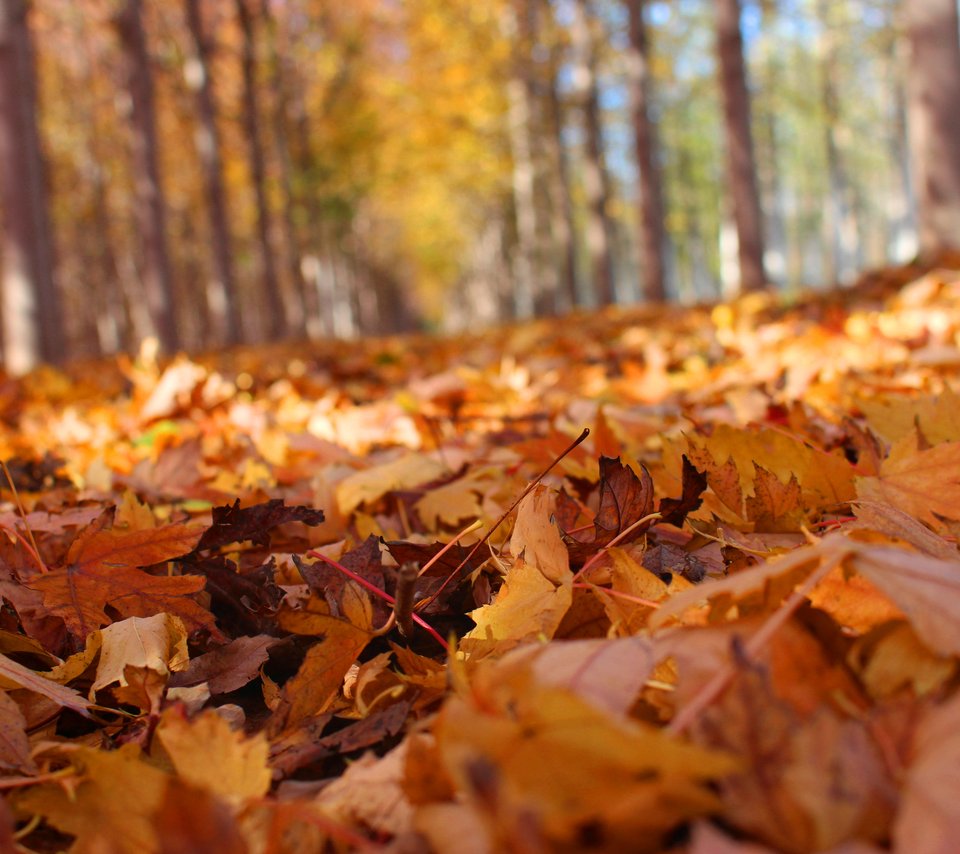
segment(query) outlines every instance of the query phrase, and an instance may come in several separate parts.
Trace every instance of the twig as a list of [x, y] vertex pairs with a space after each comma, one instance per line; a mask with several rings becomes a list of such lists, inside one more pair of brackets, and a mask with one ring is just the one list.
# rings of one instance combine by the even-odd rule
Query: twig
[[[330, 565], [368, 590], [381, 599], [393, 605], [396, 601], [392, 596], [336, 561], [315, 550], [309, 550], [307, 554]], [[448, 644], [433, 627], [415, 613], [412, 613], [412, 620], [423, 627], [447, 651]]]

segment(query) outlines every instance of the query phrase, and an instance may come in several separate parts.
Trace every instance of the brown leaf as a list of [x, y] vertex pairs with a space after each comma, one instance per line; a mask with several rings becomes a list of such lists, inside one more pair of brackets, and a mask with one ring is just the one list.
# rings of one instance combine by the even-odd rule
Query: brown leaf
[[36, 772], [36, 766], [30, 755], [30, 746], [26, 731], [26, 720], [18, 705], [6, 691], [0, 691], [0, 770], [31, 774]]
[[191, 785], [182, 780], [171, 780], [166, 787], [163, 799], [153, 818], [158, 845], [157, 854], [247, 854], [249, 848], [231, 809], [208, 790]]
[[340, 690], [345, 675], [370, 640], [371, 634], [345, 621], [331, 617], [322, 618], [318, 617], [325, 631], [324, 639], [310, 648], [296, 675], [283, 686], [280, 702], [271, 721], [271, 733], [276, 734], [300, 726], [305, 720], [324, 711]]
[[203, 534], [196, 546], [197, 551], [216, 549], [228, 544], [249, 541], [257, 545], [268, 545], [270, 541], [270, 532], [280, 525], [292, 522], [299, 522], [309, 526], [320, 525], [324, 520], [324, 512], [304, 506], [286, 506], [282, 499], [273, 499], [267, 502], [242, 508], [238, 498], [234, 504], [213, 508], [211, 525]]
[[755, 523], [755, 530], [777, 532], [798, 530], [805, 518], [801, 504], [801, 492], [799, 483], [795, 475], [791, 474], [789, 482], [783, 483], [771, 472], [759, 465], [755, 465], [754, 495], [746, 499], [746, 508], [749, 519]]
[[197, 525], [176, 524], [142, 531], [116, 532], [93, 525], [80, 534], [70, 547], [64, 567], [30, 579], [26, 585], [43, 593], [45, 608], [64, 620], [72, 635], [80, 639], [111, 621], [105, 610], [108, 604], [124, 617], [146, 617], [165, 612], [180, 617], [190, 631], [205, 628], [215, 637], [222, 637], [210, 614], [189, 596], [203, 589], [204, 581], [198, 577], [150, 575], [138, 568], [154, 565], [186, 554], [194, 548], [204, 529]]
[[170, 687], [198, 685], [206, 681], [212, 696], [229, 693], [242, 687], [258, 676], [260, 667], [268, 660], [268, 650], [281, 641], [276, 638], [263, 635], [254, 637], [239, 637], [224, 645], [191, 659], [187, 668], [171, 675]]
[[696, 728], [697, 740], [704, 745], [743, 757], [745, 767], [719, 781], [725, 817], [741, 830], [757, 836], [780, 850], [802, 854], [860, 837], [881, 841], [886, 836], [891, 813], [893, 784], [887, 776], [879, 751], [861, 722], [842, 719], [824, 706], [804, 721], [790, 706], [773, 698], [763, 669], [741, 663], [737, 676], [720, 701], [706, 712]]
[[52, 700], [60, 706], [73, 710], [88, 718], [91, 704], [75, 691], [46, 678], [1, 654], [0, 655], [0, 680], [6, 688], [17, 686], [42, 695]]
[[[621, 463], [620, 459], [600, 457], [599, 507], [594, 517], [594, 528], [592, 532], [575, 536], [568, 534], [564, 537], [569, 549], [571, 563], [578, 564], [607, 545], [627, 528], [653, 512], [653, 483], [648, 472], [641, 465], [641, 476], [637, 476], [631, 468]], [[620, 541], [621, 546], [642, 536], [646, 528], [640, 526]]]

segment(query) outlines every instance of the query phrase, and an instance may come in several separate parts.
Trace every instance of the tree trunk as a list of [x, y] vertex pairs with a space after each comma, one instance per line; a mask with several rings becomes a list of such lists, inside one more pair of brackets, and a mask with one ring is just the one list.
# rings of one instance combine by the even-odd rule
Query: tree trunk
[[132, 135], [133, 184], [136, 224], [142, 240], [142, 261], [140, 273], [151, 323], [164, 349], [171, 353], [181, 346], [176, 319], [176, 303], [167, 237], [166, 206], [160, 175], [154, 89], [142, 17], [142, 0], [126, 0], [113, 20], [123, 46], [126, 78], [130, 97], [130, 116]]
[[919, 241], [921, 253], [929, 255], [945, 248], [960, 248], [960, 43], [956, 0], [903, 0], [902, 8], [909, 46], [909, 56], [907, 65], [908, 97], [912, 158], [919, 211]]
[[249, 0], [235, 0], [237, 14], [243, 35], [242, 58], [243, 93], [243, 122], [249, 148], [249, 166], [255, 197], [257, 216], [257, 240], [259, 252], [267, 331], [271, 340], [280, 340], [287, 334], [285, 301], [281, 292], [275, 257], [271, 243], [271, 218], [266, 190], [266, 172], [264, 148], [260, 131], [260, 114], [256, 74], [256, 54], [253, 16], [248, 6]]
[[830, 20], [830, 10], [838, 8], [835, 1], [818, 0], [818, 12], [822, 29], [818, 45], [821, 83], [820, 97], [824, 120], [824, 135], [829, 187], [825, 223], [825, 242], [828, 247], [826, 281], [831, 284], [844, 281], [857, 272], [856, 257], [860, 240], [858, 224], [854, 213], [853, 193], [838, 141], [838, 129], [841, 119], [837, 77], [838, 69], [836, 35], [838, 28]]
[[274, 150], [279, 172], [278, 180], [281, 197], [281, 220], [285, 266], [295, 295], [295, 305], [288, 306], [287, 326], [301, 337], [307, 337], [307, 318], [317, 314], [315, 291], [308, 291], [302, 267], [302, 247], [296, 224], [296, 202], [293, 187], [291, 154], [288, 139], [287, 121], [289, 98], [278, 42], [276, 21], [271, 14], [269, 0], [261, 0], [260, 7], [261, 18], [266, 26], [270, 86], [273, 96], [273, 107], [271, 111]]
[[737, 233], [741, 288], [745, 290], [759, 289], [766, 284], [763, 255], [762, 216], [758, 191], [750, 122], [750, 103], [747, 85], [740, 25], [740, 0], [716, 0], [717, 43], [718, 63], [726, 133], [728, 181]]
[[605, 166], [598, 86], [596, 76], [596, 56], [591, 30], [589, 0], [576, 0], [574, 8], [575, 14], [571, 34], [574, 51], [574, 78], [582, 109], [585, 137], [584, 186], [588, 209], [587, 244], [591, 260], [594, 293], [598, 304], [607, 305], [615, 302], [615, 291], [612, 256], [613, 238], [613, 225], [609, 215], [609, 182]]
[[512, 39], [514, 53], [510, 78], [507, 85], [509, 134], [513, 165], [513, 198], [517, 237], [517, 245], [514, 259], [515, 301], [516, 315], [521, 318], [531, 316], [534, 312], [538, 274], [537, 253], [537, 222], [535, 198], [535, 172], [531, 134], [530, 67], [530, 36], [528, 0], [516, 0], [505, 10], [508, 17], [506, 28]]
[[782, 12], [776, 0], [761, 3], [761, 48], [763, 56], [763, 80], [761, 88], [764, 93], [759, 124], [760, 134], [758, 150], [758, 175], [761, 197], [761, 206], [765, 213], [765, 268], [770, 281], [779, 286], [787, 284], [787, 204], [781, 165], [781, 119], [778, 113], [780, 102], [776, 99], [785, 85], [781, 54], [781, 45], [775, 36], [776, 19]]
[[27, 4], [22, 0], [0, 0], [0, 205], [4, 212], [4, 226], [0, 240], [3, 266], [2, 281], [3, 341], [4, 366], [9, 373], [18, 374], [28, 371], [41, 360], [60, 362], [66, 355], [62, 310], [54, 276], [54, 253], [44, 178], [44, 166], [36, 113], [36, 77], [34, 56], [27, 19]]
[[562, 305], [569, 310], [580, 303], [577, 288], [577, 261], [573, 201], [571, 196], [569, 159], [563, 139], [564, 119], [564, 109], [561, 101], [559, 76], [564, 61], [558, 41], [555, 37], [551, 42], [551, 50], [546, 108], [547, 117], [544, 144], [548, 157], [547, 192], [551, 207], [550, 227], [554, 245], [554, 254], [560, 282], [558, 296]]
[[204, 28], [199, 0], [185, 0], [186, 17], [195, 52], [185, 70], [188, 84], [195, 90], [200, 124], [197, 134], [197, 146], [202, 165], [210, 222], [213, 257], [216, 280], [216, 292], [212, 294], [212, 312], [218, 339], [230, 345], [236, 344], [243, 340], [243, 327], [240, 313], [227, 216], [220, 137], [217, 125], [211, 78], [210, 56], [212, 48]]
[[649, 301], [664, 301], [666, 297], [664, 258], [665, 235], [663, 197], [659, 159], [659, 148], [655, 126], [651, 118], [651, 105], [648, 37], [644, 14], [645, 0], [628, 0], [630, 50], [628, 55], [629, 69], [629, 85], [635, 148], [640, 190], [639, 198], [640, 244], [645, 298]]

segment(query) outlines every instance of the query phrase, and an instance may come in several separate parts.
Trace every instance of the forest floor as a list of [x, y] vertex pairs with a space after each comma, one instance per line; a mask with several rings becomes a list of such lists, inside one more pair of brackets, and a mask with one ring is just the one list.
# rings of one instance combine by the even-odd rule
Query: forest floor
[[960, 270], [902, 268], [876, 274], [853, 289], [794, 300], [761, 293], [716, 306], [620, 309], [524, 324], [456, 340], [416, 338], [242, 350], [198, 360], [138, 358], [36, 373], [0, 384], [0, 457], [7, 461], [0, 524], [0, 851], [164, 852], [220, 854], [372, 850], [419, 852], [677, 851], [695, 854], [829, 851], [946, 854], [960, 837], [960, 397]]

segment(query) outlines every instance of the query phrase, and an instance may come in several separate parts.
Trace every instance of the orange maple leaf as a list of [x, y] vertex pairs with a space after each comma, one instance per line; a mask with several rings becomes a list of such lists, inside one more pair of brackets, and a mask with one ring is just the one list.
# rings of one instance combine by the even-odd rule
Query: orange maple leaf
[[84, 638], [91, 632], [112, 621], [106, 610], [107, 605], [123, 617], [147, 617], [164, 612], [180, 617], [190, 631], [205, 627], [213, 636], [222, 637], [211, 613], [189, 597], [203, 589], [206, 580], [198, 576], [154, 576], [140, 569], [186, 554], [194, 548], [204, 531], [203, 525], [175, 524], [158, 528], [125, 532], [103, 529], [104, 519], [81, 532], [70, 546], [63, 567], [27, 581], [25, 585], [42, 593], [44, 606], [50, 613], [63, 619], [70, 633], [77, 638]]

